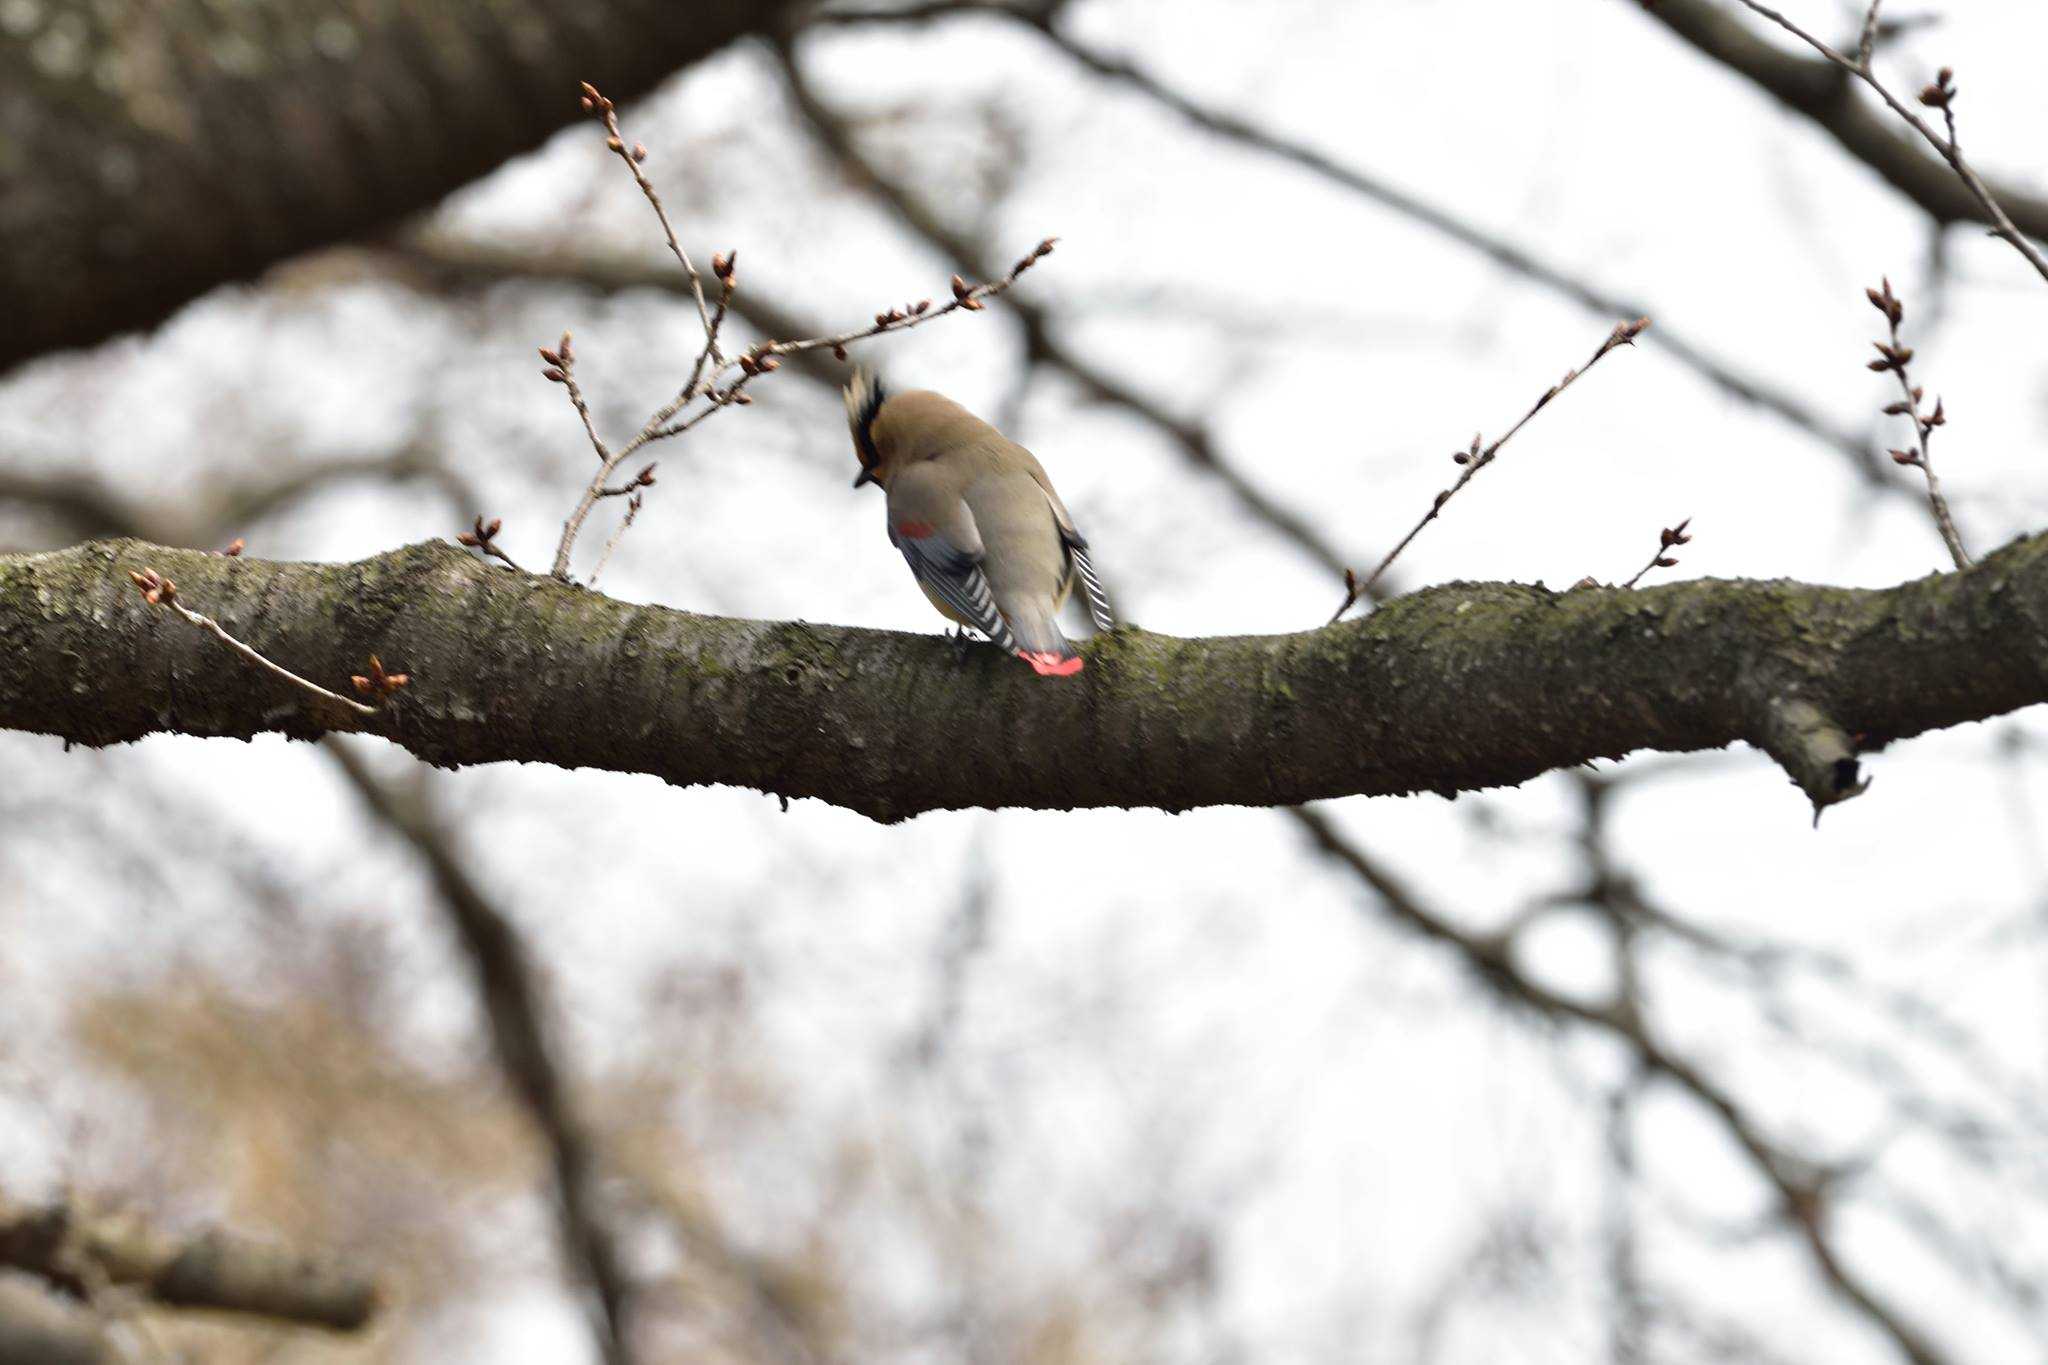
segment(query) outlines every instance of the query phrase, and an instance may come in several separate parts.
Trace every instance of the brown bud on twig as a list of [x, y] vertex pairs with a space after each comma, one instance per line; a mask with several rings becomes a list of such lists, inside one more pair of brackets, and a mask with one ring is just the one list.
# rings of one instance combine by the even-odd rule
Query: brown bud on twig
[[1911, 411], [1911, 405], [1903, 400], [1896, 400], [1883, 407], [1881, 411], [1885, 415], [1903, 415]]
[[722, 281], [730, 282], [733, 277], [737, 254], [736, 250], [731, 253], [716, 252], [712, 258], [713, 274]]
[[650, 462], [639, 471], [634, 480], [634, 484], [642, 487], [653, 486], [656, 481], [654, 473], [657, 466], [655, 462]]
[[409, 674], [387, 672], [378, 656], [371, 654], [369, 661], [369, 671], [367, 675], [351, 675], [351, 682], [359, 693], [367, 695], [374, 694], [380, 697], [387, 697], [409, 684]]
[[1659, 567], [1672, 567], [1677, 565], [1679, 561], [1674, 558], [1663, 556], [1659, 556], [1654, 561], [1655, 565]]
[[929, 310], [932, 305], [932, 299], [927, 298], [918, 301], [910, 306], [909, 310], [911, 314], [920, 316]]
[[835, 359], [839, 361], [844, 362], [848, 360], [848, 353], [844, 345], [835, 343], [832, 348], [832, 353]]
[[648, 155], [648, 151], [644, 143], [636, 141], [632, 149], [632, 158], [635, 163], [644, 163]]
[[625, 149], [622, 139], [616, 136], [607, 137], [606, 147], [611, 151], [615, 153], [623, 153]]
[[1946, 420], [1942, 401], [1938, 397], [1934, 411], [1924, 419], [1924, 425], [1930, 428], [1945, 425]]
[[1895, 327], [1903, 318], [1903, 303], [1894, 293], [1887, 277], [1882, 277], [1881, 282], [1881, 289], [1866, 288], [1866, 297], [1876, 309], [1886, 316], [1889, 322]]
[[543, 377], [548, 381], [554, 383], [565, 383], [567, 378], [566, 373], [560, 368], [550, 367], [543, 370]]
[[565, 330], [560, 339], [556, 349], [565, 367], [573, 363], [572, 334]]
[[759, 364], [749, 352], [740, 356], [738, 360], [739, 366], [744, 374], [751, 376], [759, 372]]
[[538, 348], [538, 353], [547, 365], [553, 367], [561, 367], [564, 363], [559, 353], [543, 346]]
[[954, 274], [950, 281], [950, 287], [955, 300], [965, 302], [970, 292], [970, 288], [960, 274]]
[[765, 373], [779, 369], [782, 363], [781, 359], [773, 353], [764, 353], [757, 362], [759, 370]]
[[742, 391], [734, 390], [729, 393], [729, 400], [739, 405], [750, 405], [753, 401], [752, 396]]
[[1905, 466], [1912, 466], [1921, 464], [1921, 458], [1917, 453], [1893, 448], [1889, 453], [1892, 459], [1898, 464]]
[[1923, 88], [1919, 95], [1919, 102], [1925, 106], [1944, 110], [1948, 109], [1956, 93], [1953, 83], [1953, 69], [1944, 65], [1938, 72], [1936, 81]]
[[176, 586], [173, 581], [160, 575], [153, 569], [146, 568], [140, 571], [130, 571], [129, 576], [149, 605], [169, 604], [176, 601]]

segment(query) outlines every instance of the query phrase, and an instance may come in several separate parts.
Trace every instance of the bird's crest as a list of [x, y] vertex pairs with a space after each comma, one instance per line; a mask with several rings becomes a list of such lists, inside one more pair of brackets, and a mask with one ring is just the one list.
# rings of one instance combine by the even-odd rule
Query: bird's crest
[[863, 365], [857, 367], [844, 389], [844, 397], [850, 429], [861, 465], [861, 476], [856, 481], [855, 487], [874, 480], [880, 458], [873, 431], [873, 425], [887, 397], [886, 390], [873, 370]]

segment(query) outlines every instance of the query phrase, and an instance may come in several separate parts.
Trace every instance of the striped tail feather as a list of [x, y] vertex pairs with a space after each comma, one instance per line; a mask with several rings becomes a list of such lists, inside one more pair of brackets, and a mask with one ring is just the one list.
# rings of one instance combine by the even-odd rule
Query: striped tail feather
[[1092, 564], [1086, 544], [1076, 537], [1068, 546], [1085, 590], [1093, 623], [1098, 632], [1113, 630], [1116, 624], [1107, 596]]

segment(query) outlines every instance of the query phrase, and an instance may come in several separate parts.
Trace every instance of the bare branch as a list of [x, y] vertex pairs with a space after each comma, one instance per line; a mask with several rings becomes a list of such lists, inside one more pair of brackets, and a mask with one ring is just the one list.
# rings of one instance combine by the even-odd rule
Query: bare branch
[[1632, 590], [1651, 570], [1661, 567], [1674, 567], [1679, 561], [1670, 553], [1675, 547], [1689, 543], [1693, 537], [1686, 532], [1691, 518], [1686, 518], [1673, 527], [1660, 530], [1660, 544], [1656, 553], [1630, 578], [1621, 586]]
[[233, 636], [213, 618], [190, 610], [178, 600], [176, 584], [153, 569], [146, 568], [128, 575], [149, 605], [166, 607], [190, 623], [208, 632], [251, 663], [324, 701], [366, 716], [376, 716], [377, 708], [361, 704], [329, 690], [285, 668]]
[[[1013, 299], [1011, 311], [1021, 325], [1027, 356], [1073, 378], [1088, 400], [1120, 407], [1161, 432], [1189, 466], [1218, 481], [1244, 510], [1334, 576], [1344, 572], [1346, 558], [1309, 518], [1257, 486], [1227, 455], [1207, 425], [1178, 416], [1112, 374], [1086, 360], [1061, 341], [1044, 310]], [[932, 206], [906, 184], [889, 177], [861, 151], [846, 120], [821, 101], [786, 41], [776, 49], [793, 104], [823, 147], [856, 183], [860, 184], [910, 230], [946, 256], [965, 274], [986, 275], [977, 246], [947, 225]]]
[[1639, 318], [1632, 322], [1617, 324], [1584, 365], [1568, 371], [1559, 383], [1546, 390], [1523, 416], [1502, 435], [1481, 450], [1481, 436], [1476, 432], [1468, 449], [1454, 453], [1452, 459], [1464, 469], [1454, 484], [1436, 495], [1429, 509], [1364, 579], [1358, 579], [1348, 567], [1345, 571], [1346, 590], [1343, 600], [1329, 620], [1333, 624], [1363, 596], [1370, 595], [1388, 568], [1431, 521], [1439, 516], [1444, 506], [1496, 457], [1498, 451], [1541, 410], [1616, 347], [1633, 344], [1634, 338], [1649, 326], [1648, 318]]
[[1798, 1235], [1812, 1263], [1837, 1296], [1916, 1365], [1940, 1365], [1949, 1357], [1846, 1264], [1828, 1217], [1831, 1192], [1829, 1175], [1769, 1136], [1733, 1094], [1659, 1040], [1628, 997], [1592, 1004], [1549, 988], [1519, 965], [1508, 938], [1473, 934], [1427, 903], [1405, 880], [1375, 859], [1318, 810], [1292, 809], [1286, 813], [1305, 832], [1319, 853], [1354, 874], [1393, 920], [1453, 951], [1471, 967], [1477, 980], [1500, 997], [1545, 1017], [1588, 1029], [1623, 1045], [1646, 1074], [1683, 1092], [1731, 1139], [1756, 1175], [1775, 1193], [1779, 1218]]
[[133, 1218], [91, 1217], [63, 1204], [33, 1209], [14, 1206], [0, 1199], [0, 1264], [34, 1273], [71, 1292], [85, 1296], [98, 1286], [133, 1287], [166, 1306], [226, 1310], [341, 1330], [355, 1330], [367, 1324], [376, 1309], [378, 1293], [374, 1279], [359, 1270], [252, 1239], [215, 1230], [181, 1237], [162, 1233]]
[[1052, 6], [1026, 7], [956, 2], [904, 9], [831, 11], [818, 15], [812, 23], [843, 25], [917, 21], [962, 14], [994, 14], [1018, 20], [1089, 72], [1139, 92], [1200, 129], [1259, 154], [1275, 157], [1427, 228], [1602, 318], [1654, 315], [1660, 320], [1650, 342], [1729, 396], [1760, 408], [1841, 454], [1871, 488], [1898, 492], [1871, 442], [1862, 435], [1836, 425], [1794, 392], [1773, 385], [1766, 377], [1742, 371], [1674, 328], [1664, 313], [1577, 274], [1515, 242], [1319, 150], [1197, 100], [1135, 64], [1090, 45], [1053, 21]]
[[431, 874], [442, 910], [475, 971], [480, 999], [499, 1066], [527, 1109], [546, 1144], [554, 1172], [556, 1214], [565, 1258], [594, 1298], [592, 1320], [601, 1355], [608, 1365], [627, 1365], [634, 1357], [629, 1336], [633, 1287], [612, 1233], [597, 1210], [598, 1163], [594, 1148], [570, 1105], [569, 1089], [553, 1053], [541, 985], [525, 945], [511, 919], [492, 902], [465, 864], [452, 837], [424, 809], [383, 782], [345, 745], [330, 737], [323, 747], [373, 816], [408, 842]]
[[644, 145], [636, 143], [629, 148], [626, 144], [613, 101], [603, 96], [594, 85], [586, 81], [582, 85], [582, 109], [599, 117], [608, 134], [607, 147], [622, 161], [659, 220], [668, 248], [683, 270], [689, 283], [706, 337], [707, 349], [716, 354], [715, 333], [700, 275], [687, 251], [681, 244], [658, 193], [641, 168], [647, 157]]
[[1881, 281], [1882, 289], [1865, 289], [1869, 300], [1887, 319], [1890, 343], [1874, 343], [1880, 357], [1867, 363], [1870, 370], [1894, 374], [1903, 397], [1883, 409], [1886, 415], [1909, 417], [1915, 436], [1911, 449], [1894, 449], [1890, 453], [1896, 463], [1919, 468], [1924, 476], [1931, 512], [1944, 543], [1957, 569], [1966, 569], [1972, 564], [1930, 460], [1931, 430], [1946, 423], [1945, 410], [1939, 398], [1931, 412], [1921, 412], [1924, 391], [1911, 382], [1908, 368], [1914, 352], [1903, 344], [1899, 330], [1904, 304], [1894, 293], [1887, 277]]
[[626, 513], [612, 535], [607, 541], [599, 558], [590, 575], [589, 586], [594, 588], [603, 570], [623, 536], [633, 523], [644, 501], [640, 493], [633, 492], [628, 504]]
[[[2048, 262], [2027, 238], [2048, 238], [2048, 201], [2005, 185], [1992, 186], [1964, 161], [1953, 139], [1942, 138], [1876, 79], [1868, 68], [1797, 27], [1778, 12], [1752, 0], [1739, 2], [1814, 48], [1826, 61], [1819, 63], [1786, 55], [1720, 11], [1712, 0], [1660, 0], [1640, 7], [1701, 51], [1737, 71], [1831, 133], [1842, 146], [1915, 201], [1939, 222], [1984, 221], [2019, 252], [2047, 280]], [[1840, 74], [1863, 81], [1941, 156], [1938, 162], [1917, 152], [1910, 141], [1867, 107], [1841, 97]]]
[[[986, 299], [1009, 289], [1024, 272], [1053, 251], [1057, 239], [1048, 237], [1018, 260], [1002, 279], [971, 285], [956, 274], [952, 281], [952, 301], [935, 309], [930, 298], [877, 313], [873, 325], [804, 340], [774, 340], [754, 347], [738, 357], [725, 358], [717, 342], [736, 288], [735, 252], [714, 255], [713, 268], [723, 287], [715, 312], [708, 305], [698, 272], [679, 243], [657, 191], [640, 168], [648, 153], [640, 143], [626, 148], [613, 103], [585, 82], [583, 107], [599, 113], [608, 131], [607, 147], [623, 160], [659, 218], [673, 254], [685, 270], [704, 331], [704, 342], [680, 391], [645, 422], [637, 433], [613, 452], [598, 435], [575, 376], [571, 336], [565, 332], [556, 350], [541, 349], [545, 378], [565, 386], [601, 463], [564, 526], [551, 572], [566, 581], [574, 542], [592, 507], [605, 496], [622, 496], [653, 481], [644, 475], [632, 484], [610, 488], [606, 482], [625, 460], [651, 442], [680, 436], [726, 406], [752, 404], [745, 387], [754, 379], [781, 367], [782, 358], [827, 349], [843, 360], [848, 344], [887, 333], [913, 328], [956, 311], [981, 311]], [[675, 419], [700, 396], [707, 405], [688, 418]], [[616, 531], [606, 549], [606, 557], [630, 520]], [[736, 369], [740, 375], [720, 388], [720, 380]]]

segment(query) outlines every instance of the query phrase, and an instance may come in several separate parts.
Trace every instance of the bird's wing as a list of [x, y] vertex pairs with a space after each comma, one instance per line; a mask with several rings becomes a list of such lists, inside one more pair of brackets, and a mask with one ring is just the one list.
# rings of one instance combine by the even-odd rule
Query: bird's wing
[[1106, 593], [1090, 559], [1088, 542], [1080, 532], [1041, 464], [1020, 446], [1014, 448], [1022, 458], [1021, 463], [1043, 492], [1051, 508], [1062, 541], [1087, 594], [1091, 618], [1098, 631], [1115, 629], [1115, 621]]
[[913, 469], [897, 479], [890, 490], [888, 533], [920, 584], [958, 613], [961, 619], [1008, 652], [1018, 648], [1010, 629], [996, 605], [991, 588], [981, 566], [985, 551], [971, 511], [957, 495], [934, 479], [920, 477], [922, 470]]

